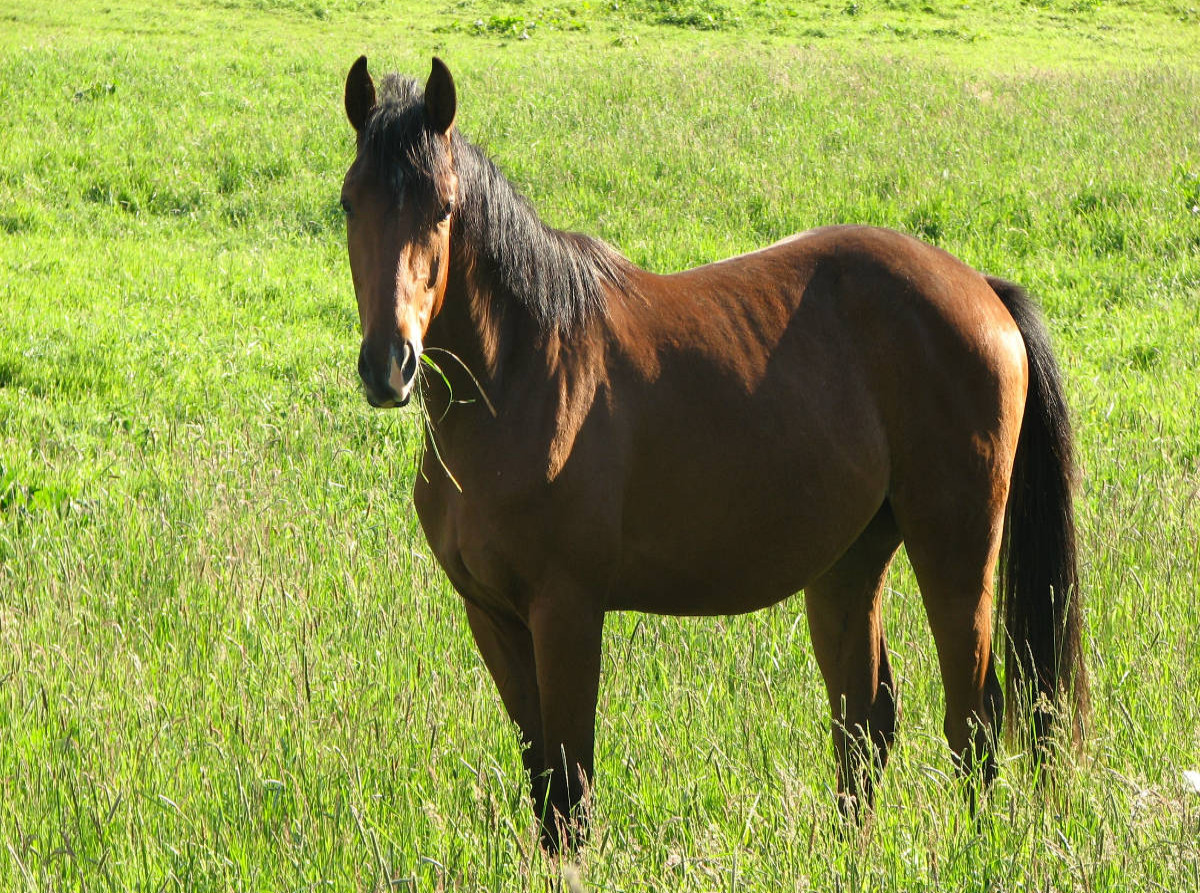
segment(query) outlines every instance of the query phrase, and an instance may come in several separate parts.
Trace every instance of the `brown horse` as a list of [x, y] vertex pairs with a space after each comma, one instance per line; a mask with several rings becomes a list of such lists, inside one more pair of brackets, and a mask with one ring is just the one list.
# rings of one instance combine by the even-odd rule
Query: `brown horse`
[[[448, 69], [437, 58], [423, 93], [415, 82], [390, 75], [377, 96], [364, 56], [349, 70], [344, 101], [358, 144], [341, 193], [363, 338], [358, 365], [366, 397], [374, 407], [403, 406], [417, 391], [427, 412], [426, 448], [413, 499], [429, 544], [464, 603], [474, 639], [527, 746], [524, 756], [547, 847], [557, 847], [563, 826], [581, 830], [592, 768], [604, 614], [615, 609], [701, 616], [754, 611], [804, 590], [811, 636], [832, 708], [839, 800], [845, 808], [868, 802], [893, 740], [897, 704], [879, 604], [886, 571], [901, 542], [906, 545], [935, 639], [945, 691], [945, 733], [961, 770], [988, 781], [995, 773], [994, 748], [1003, 702], [992, 650], [993, 575], [1001, 554], [1009, 700], [1026, 707], [1024, 728], [1043, 744], [1057, 716], [1077, 740], [1087, 708], [1071, 497], [1071, 436], [1059, 376], [1043, 324], [1021, 288], [979, 273], [937, 248], [889, 230], [852, 226], [819, 228], [749, 254], [670, 276], [641, 271], [598, 240], [548, 228], [490, 161], [455, 128], [456, 90]], [[424, 377], [422, 357], [435, 361], [441, 373]]]

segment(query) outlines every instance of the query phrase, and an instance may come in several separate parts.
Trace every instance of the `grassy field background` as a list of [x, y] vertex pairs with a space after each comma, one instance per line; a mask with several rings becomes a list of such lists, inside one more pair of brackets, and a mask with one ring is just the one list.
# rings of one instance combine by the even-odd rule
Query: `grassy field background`
[[[1190, 2], [823, 0], [527, 0], [269, 0], [0, 3], [0, 890], [550, 890], [570, 876], [587, 890], [1200, 890], [1200, 794], [1187, 791], [1183, 771], [1200, 769], [1200, 16]], [[346, 68], [364, 51], [375, 69], [424, 75], [435, 52], [456, 72], [463, 132], [486, 147], [552, 223], [604, 236], [638, 263], [663, 272], [719, 258], [820, 223], [868, 222], [910, 231], [1040, 295], [1068, 378], [1083, 466], [1079, 508], [1095, 717], [1087, 750], [1065, 785], [1033, 794], [1028, 762], [1012, 752], [979, 823], [970, 822], [941, 737], [941, 686], [914, 579], [902, 560], [892, 574], [886, 612], [902, 700], [902, 735], [873, 819], [859, 835], [838, 832], [826, 711], [799, 600], [747, 617], [684, 621], [619, 614], [605, 628], [594, 843], [573, 866], [549, 863], [536, 847], [515, 741], [453, 596], [419, 535], [409, 496], [421, 434], [413, 414], [370, 411], [356, 389], [357, 322], [337, 198], [353, 142], [340, 105]]]

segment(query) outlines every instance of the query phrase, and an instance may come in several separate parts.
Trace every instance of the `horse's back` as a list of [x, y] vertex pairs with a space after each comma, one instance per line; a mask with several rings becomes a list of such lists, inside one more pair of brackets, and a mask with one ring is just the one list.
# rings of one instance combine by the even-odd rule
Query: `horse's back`
[[916, 410], [925, 395], [940, 407], [947, 422], [956, 413], [963, 423], [989, 425], [1002, 408], [993, 404], [1017, 391], [1023, 403], [1026, 372], [1024, 346], [1017, 325], [985, 275], [944, 250], [895, 231], [877, 227], [837, 225], [802, 232], [761, 250], [664, 278], [672, 285], [669, 303], [710, 310], [693, 316], [693, 331], [705, 330], [692, 348], [737, 346], [748, 392], [769, 397], [792, 385], [794, 398], [824, 384], [869, 390], [873, 406], [891, 427], [928, 423]]

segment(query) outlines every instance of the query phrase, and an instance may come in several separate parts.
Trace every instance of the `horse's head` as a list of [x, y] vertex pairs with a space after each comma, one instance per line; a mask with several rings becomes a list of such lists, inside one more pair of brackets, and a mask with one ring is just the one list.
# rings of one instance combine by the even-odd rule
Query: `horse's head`
[[448, 68], [436, 57], [423, 94], [413, 82], [387, 78], [379, 101], [363, 56], [350, 69], [345, 88], [345, 110], [357, 134], [357, 154], [345, 177], [340, 198], [347, 220], [349, 258], [360, 318], [362, 338], [358, 367], [367, 400], [374, 406], [389, 407], [406, 405], [415, 386], [425, 332], [442, 305], [447, 279], [451, 221], [458, 185], [452, 162], [451, 137], [456, 108], [455, 87]]

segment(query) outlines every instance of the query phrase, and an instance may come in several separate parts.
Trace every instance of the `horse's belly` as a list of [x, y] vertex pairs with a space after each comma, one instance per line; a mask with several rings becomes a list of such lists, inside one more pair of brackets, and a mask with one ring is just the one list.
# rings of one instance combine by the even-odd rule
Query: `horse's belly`
[[736, 614], [758, 610], [776, 603], [803, 589], [808, 581], [802, 572], [788, 578], [779, 574], [776, 579], [765, 579], [760, 575], [738, 575], [734, 565], [693, 568], [683, 571], [663, 565], [649, 556], [639, 556], [632, 559], [622, 570], [607, 606], [610, 610], [636, 610], [650, 613], [693, 616]]
[[680, 512], [661, 512], [641, 518], [636, 533], [624, 541], [614, 587], [610, 589], [609, 606], [615, 609], [689, 615], [736, 614], [765, 608], [802, 590], [836, 562], [871, 520], [885, 497], [884, 484], [846, 487], [839, 502], [824, 498], [815, 502], [786, 497], [760, 500], [756, 511], [725, 513], [715, 506], [705, 522], [703, 507], [694, 504]]

